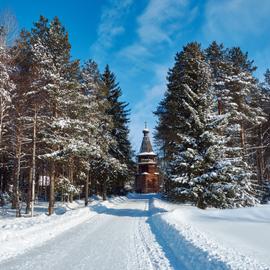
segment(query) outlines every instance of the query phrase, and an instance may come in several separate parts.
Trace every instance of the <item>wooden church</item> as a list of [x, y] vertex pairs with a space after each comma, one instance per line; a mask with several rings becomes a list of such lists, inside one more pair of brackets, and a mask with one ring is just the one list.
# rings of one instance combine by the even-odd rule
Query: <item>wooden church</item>
[[155, 193], [160, 191], [160, 182], [158, 169], [157, 162], [157, 155], [153, 151], [149, 135], [149, 131], [145, 125], [145, 129], [143, 131], [143, 138], [140, 150], [140, 152], [137, 156], [137, 171], [135, 183], [135, 188], [136, 192], [141, 193]]

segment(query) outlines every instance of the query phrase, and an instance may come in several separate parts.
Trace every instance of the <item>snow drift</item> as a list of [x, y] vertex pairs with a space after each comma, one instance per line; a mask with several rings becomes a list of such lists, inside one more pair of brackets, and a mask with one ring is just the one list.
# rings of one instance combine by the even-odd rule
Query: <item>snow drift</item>
[[176, 258], [184, 264], [187, 269], [210, 269], [243, 269], [247, 270], [256, 269], [270, 269], [270, 260], [267, 255], [270, 247], [270, 237], [267, 232], [270, 220], [270, 205], [261, 207], [224, 210], [211, 209], [207, 210], [201, 210], [191, 206], [180, 205], [164, 202], [155, 198], [151, 204], [150, 209], [155, 212], [159, 211], [166, 212], [152, 215], [149, 222], [153, 225], [154, 231], [162, 237], [174, 254]]

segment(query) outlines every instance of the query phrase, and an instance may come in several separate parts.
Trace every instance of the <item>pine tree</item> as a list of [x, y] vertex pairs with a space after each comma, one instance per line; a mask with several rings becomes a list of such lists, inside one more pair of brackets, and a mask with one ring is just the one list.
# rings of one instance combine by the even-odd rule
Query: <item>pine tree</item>
[[[228, 117], [228, 125], [222, 132], [230, 138], [227, 142], [227, 156], [237, 158], [238, 162], [233, 164], [239, 170], [242, 166], [242, 175], [246, 174], [249, 184], [256, 179], [256, 158], [253, 153], [255, 149], [257, 134], [254, 133], [265, 119], [261, 107], [258, 102], [260, 100], [261, 92], [258, 86], [257, 80], [252, 76], [252, 72], [257, 68], [253, 66], [253, 61], [248, 60], [248, 54], [242, 52], [240, 48], [236, 47], [228, 50], [223, 50], [222, 46], [218, 47], [214, 41], [206, 51], [207, 58], [213, 70], [214, 84], [214, 91], [218, 101], [219, 113], [225, 113]], [[256, 185], [252, 185], [257, 189]]]
[[9, 116], [11, 120], [8, 126], [8, 134], [10, 142], [9, 154], [12, 159], [12, 176], [13, 180], [12, 182], [13, 188], [12, 203], [12, 207], [16, 209], [16, 216], [21, 216], [21, 202], [25, 200], [25, 186], [23, 174], [22, 164], [27, 162], [27, 146], [29, 138], [27, 133], [28, 129], [27, 124], [27, 117], [26, 113], [27, 109], [26, 94], [29, 88], [29, 69], [30, 63], [28, 58], [29, 54], [28, 45], [29, 47], [29, 33], [25, 31], [22, 31], [20, 36], [11, 52], [16, 52], [16, 56], [14, 60], [16, 64], [16, 68], [12, 75], [13, 80], [16, 85], [11, 94], [11, 105], [9, 111]]
[[258, 160], [257, 158], [258, 166], [258, 174], [262, 183], [264, 187], [263, 202], [269, 201], [270, 197], [270, 187], [269, 183], [270, 175], [270, 166], [269, 168], [270, 153], [269, 149], [270, 145], [270, 71], [268, 68], [264, 75], [264, 80], [260, 85], [262, 93], [260, 100], [260, 104], [266, 116], [267, 121], [262, 124], [258, 130], [258, 141], [259, 149], [258, 147], [257, 152]]
[[94, 175], [95, 165], [94, 160], [98, 159], [102, 155], [99, 138], [103, 136], [102, 131], [102, 127], [104, 122], [105, 110], [104, 102], [102, 97], [100, 96], [99, 91], [101, 83], [101, 76], [99, 72], [97, 64], [93, 61], [89, 60], [84, 65], [81, 71], [80, 82], [82, 90], [81, 97], [79, 119], [84, 122], [84, 131], [79, 133], [82, 135], [82, 139], [87, 145], [82, 148], [83, 163], [83, 167], [85, 186], [85, 206], [88, 206], [89, 186], [91, 180], [91, 192], [96, 191], [96, 183], [92, 177], [91, 179], [91, 175]]
[[30, 170], [29, 171], [29, 200], [32, 204], [28, 207], [31, 208], [31, 214], [33, 216], [35, 196], [35, 183], [37, 176], [37, 157], [45, 153], [41, 150], [41, 144], [37, 142], [44, 140], [41, 134], [47, 126], [47, 121], [49, 120], [50, 116], [48, 109], [48, 101], [50, 101], [50, 95], [56, 86], [55, 81], [56, 70], [54, 67], [53, 58], [46, 45], [42, 44], [41, 39], [32, 37], [30, 48], [31, 58], [31, 65], [29, 72], [31, 75], [31, 81], [29, 90], [26, 94], [26, 99], [29, 106], [26, 112], [28, 116], [30, 129], [29, 134], [30, 141], [31, 141], [29, 149], [31, 149], [29, 154], [30, 158], [29, 163]]
[[[58, 165], [67, 160], [63, 154], [65, 152], [66, 142], [69, 136], [66, 132], [71, 121], [74, 117], [74, 113], [71, 108], [78, 90], [78, 76], [79, 74], [78, 61], [70, 61], [70, 46], [67, 33], [57, 17], [52, 20], [49, 24], [47, 18], [41, 17], [39, 22], [35, 24], [35, 28], [31, 30], [32, 35], [31, 40], [32, 44], [36, 49], [36, 57], [38, 57], [41, 64], [39, 75], [41, 80], [41, 84], [45, 93], [45, 103], [48, 110], [43, 112], [47, 118], [40, 130], [40, 134], [45, 148], [40, 158], [49, 162], [50, 180], [50, 193], [49, 214], [52, 214], [54, 202], [54, 186], [58, 176], [67, 172], [62, 172], [58, 170]], [[73, 164], [68, 164], [69, 172], [73, 170]], [[70, 172], [70, 179], [73, 177], [73, 172]]]
[[[85, 184], [85, 205], [88, 205], [89, 183], [91, 180], [91, 191], [97, 188], [97, 184], [95, 180], [98, 180], [102, 190], [101, 192], [105, 199], [106, 193], [103, 185], [106, 185], [107, 179], [99, 176], [102, 165], [108, 163], [109, 153], [108, 155], [108, 150], [111, 140], [108, 136], [108, 120], [106, 117], [106, 101], [102, 95], [100, 95], [101, 80], [101, 76], [98, 70], [97, 64], [93, 61], [89, 61], [84, 64], [81, 73], [81, 77], [80, 81], [81, 85], [81, 91], [77, 110], [78, 114], [78, 118], [83, 124], [79, 126], [75, 132], [77, 134], [76, 143], [81, 143], [81, 147], [76, 147], [78, 153], [82, 160], [82, 168]], [[96, 176], [96, 170], [98, 173]]]
[[8, 154], [8, 148], [9, 140], [7, 132], [11, 120], [9, 114], [11, 103], [11, 99], [12, 93], [16, 87], [11, 77], [14, 70], [14, 65], [12, 65], [12, 56], [11, 51], [6, 45], [6, 32], [4, 27], [0, 27], [0, 154], [0, 193], [6, 193], [8, 189], [8, 168], [7, 164], [9, 159]]
[[[256, 177], [258, 168], [256, 161], [256, 155], [253, 154], [255, 149], [256, 141], [258, 135], [256, 131], [260, 129], [260, 125], [265, 121], [265, 116], [259, 103], [260, 97], [261, 95], [257, 80], [253, 77], [252, 73], [256, 68], [252, 65], [253, 61], [248, 60], [247, 53], [245, 54], [238, 48], [231, 48], [228, 53], [228, 59], [230, 66], [229, 70], [225, 78], [225, 88], [223, 101], [225, 110], [230, 113], [230, 127], [231, 139], [230, 143], [235, 152], [233, 155], [241, 158], [244, 165], [243, 170], [249, 175], [248, 179], [254, 183], [255, 188], [259, 191], [258, 182]], [[257, 157], [260, 155], [257, 150]]]

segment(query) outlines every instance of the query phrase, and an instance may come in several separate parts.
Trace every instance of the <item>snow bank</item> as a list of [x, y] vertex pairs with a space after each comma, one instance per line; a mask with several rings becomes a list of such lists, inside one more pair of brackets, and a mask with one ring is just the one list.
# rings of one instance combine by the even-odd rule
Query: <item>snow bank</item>
[[[270, 206], [227, 210], [219, 210], [215, 209], [201, 210], [191, 206], [168, 203], [154, 198], [150, 206], [150, 210], [154, 213], [159, 211], [166, 212], [152, 215], [150, 221], [155, 230], [167, 243], [177, 259], [183, 263], [187, 269], [244, 269], [252, 270], [269, 269], [270, 259], [267, 259], [270, 246], [269, 236]], [[264, 237], [266, 241], [261, 241]]]
[[[146, 216], [153, 233], [156, 235], [156, 239], [166, 252], [172, 262], [176, 265], [175, 269], [212, 270], [236, 269], [251, 270], [270, 269], [270, 259], [269, 255], [270, 245], [270, 235], [269, 231], [270, 217], [270, 205], [248, 208], [224, 210], [213, 209], [201, 210], [192, 206], [169, 203], [152, 194], [145, 194], [139, 195], [130, 193], [127, 197], [114, 197], [102, 203], [98, 197], [87, 208], [83, 207], [83, 201], [58, 207], [55, 214], [49, 217], [40, 211], [41, 215], [32, 218], [28, 217], [18, 218], [6, 218], [0, 219], [0, 261], [4, 260], [37, 246], [65, 231], [88, 220], [100, 213], [106, 212], [109, 208], [122, 209], [121, 205], [127, 201], [149, 200], [149, 211]], [[135, 214], [131, 212], [127, 215]]]
[[[56, 209], [56, 213], [51, 216], [48, 216], [44, 213], [36, 217], [8, 218], [0, 219], [0, 261], [4, 260], [26, 251], [27, 250], [39, 245], [65, 231], [83, 222], [96, 215], [97, 213], [88, 208], [83, 207], [83, 203], [77, 201], [77, 202], [66, 204]], [[97, 200], [91, 204], [98, 204]]]
[[225, 269], [230, 269], [224, 263], [216, 258], [210, 256], [207, 251], [195, 245], [194, 244], [191, 237], [191, 232], [189, 227], [181, 227], [169, 221], [170, 217], [166, 214], [158, 214], [151, 217], [150, 221], [161, 236], [164, 239], [178, 261], [182, 263], [185, 267], [185, 269], [190, 269], [194, 270], [199, 269], [199, 270], [204, 269], [212, 270]]
[[55, 214], [51, 216], [46, 215], [44, 205], [38, 205], [35, 209], [41, 208], [39, 210], [41, 214], [34, 217], [25, 217], [17, 218], [8, 216], [0, 219], [0, 261], [2, 261], [22, 253], [34, 247], [38, 246], [64, 232], [86, 221], [100, 213], [106, 211], [108, 207], [122, 203], [129, 199], [126, 197], [112, 197], [105, 201], [101, 201], [101, 197], [91, 197], [92, 202], [89, 205], [89, 207], [84, 207], [84, 201], [80, 200], [75, 201], [72, 203], [58, 204], [55, 210]]

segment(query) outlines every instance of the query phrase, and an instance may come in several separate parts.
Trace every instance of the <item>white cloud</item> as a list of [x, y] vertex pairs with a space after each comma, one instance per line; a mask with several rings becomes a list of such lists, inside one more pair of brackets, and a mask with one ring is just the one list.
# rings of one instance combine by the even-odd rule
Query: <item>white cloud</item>
[[159, 100], [163, 93], [165, 89], [163, 85], [158, 85], [158, 84], [153, 86], [150, 90], [153, 94], [155, 97], [159, 97], [160, 98], [155, 98], [150, 96], [149, 94], [147, 98], [142, 99], [142, 101], [136, 104], [132, 111], [130, 127], [130, 132], [131, 130], [130, 136], [132, 144], [136, 152], [139, 150], [140, 144], [142, 137], [142, 130], [144, 127], [144, 123], [146, 120], [148, 127], [149, 129], [150, 127], [151, 132], [153, 132], [155, 125], [155, 120], [153, 116], [153, 111], [158, 103], [157, 100]]
[[142, 56], [146, 57], [150, 57], [152, 54], [146, 47], [139, 43], [135, 43], [135, 44], [130, 45], [124, 48], [119, 52], [118, 53], [119, 56], [124, 57], [132, 61], [137, 62], [140, 58]]
[[240, 46], [244, 51], [248, 51], [250, 59], [255, 59], [255, 64], [259, 67], [255, 74], [259, 79], [263, 79], [263, 74], [269, 65], [268, 60], [270, 56], [269, 50], [270, 42], [268, 35], [270, 24], [269, 16], [270, 12], [270, 0], [218, 0], [220, 1], [212, 0], [208, 0], [208, 1], [205, 7], [205, 22], [201, 27], [203, 30], [203, 39], [208, 43], [214, 40], [225, 43], [226, 46]]
[[128, 13], [130, 8], [133, 4], [133, 0], [120, 0], [122, 1], [115, 0], [111, 0], [108, 5], [105, 6], [102, 11], [100, 22], [97, 32], [98, 36], [96, 42], [91, 46], [91, 50], [95, 56], [105, 54], [106, 50], [112, 47], [115, 39], [117, 37], [125, 32], [125, 28], [123, 24], [124, 20]]
[[171, 49], [178, 42], [177, 38], [183, 26], [190, 23], [197, 14], [197, 8], [190, 7], [190, 1], [186, 0], [149, 0], [147, 5], [141, 14], [137, 17], [137, 30], [136, 28], [137, 37], [135, 41], [119, 51], [118, 54], [122, 59], [127, 59], [132, 66], [142, 71], [150, 72], [154, 75], [151, 78], [152, 84], [144, 87], [144, 91], [141, 95], [141, 100], [132, 109], [131, 122], [130, 126], [131, 134], [131, 141], [138, 152], [141, 140], [141, 131], [144, 125], [144, 121], [148, 122], [149, 127], [153, 132], [155, 125], [155, 120], [153, 113], [163, 96], [166, 89], [166, 76], [169, 65], [167, 55], [165, 61], [161, 59], [161, 54]]
[[141, 42], [145, 44], [149, 44], [165, 42], [171, 42], [171, 37], [175, 32], [181, 28], [181, 18], [184, 13], [183, 11], [187, 5], [187, 0], [150, 0], [149, 3], [144, 12], [138, 19], [139, 28], [138, 29], [138, 33]]
[[140, 102], [137, 103], [132, 110], [130, 129], [131, 131], [130, 137], [135, 150], [135, 151], [139, 151], [139, 149], [142, 137], [142, 133], [141, 132], [144, 126], [145, 120], [148, 124], [148, 126], [153, 133], [155, 125], [155, 119], [153, 116], [153, 112], [162, 98], [166, 89], [166, 74], [168, 69], [166, 65], [155, 65], [155, 74], [156, 84], [145, 88], [145, 93], [144, 91], [143, 97]]
[[[116, 61], [118, 66], [120, 64], [122, 69], [126, 69], [124, 73], [126, 77], [137, 78], [138, 75], [143, 76], [148, 73], [149, 79], [148, 85], [143, 86], [137, 90], [140, 99], [132, 108], [130, 128], [131, 131], [130, 138], [137, 152], [141, 141], [141, 131], [144, 125], [144, 121], [147, 121], [150, 129], [153, 130], [155, 125], [155, 120], [153, 113], [162, 97], [166, 88], [166, 74], [169, 66], [175, 52], [176, 45], [179, 41], [179, 36], [183, 28], [190, 24], [196, 15], [198, 10], [189, 0], [149, 0], [141, 14], [136, 19], [137, 26], [134, 30], [135, 34], [131, 42], [117, 52], [112, 52], [113, 57], [109, 63]], [[110, 48], [117, 37], [122, 34], [131, 34], [126, 31], [123, 23], [132, 4], [132, 0], [125, 0], [121, 1], [115, 0], [111, 0], [111, 4], [106, 7], [103, 11], [98, 31], [98, 39], [92, 47], [95, 57], [101, 58], [102, 53]]]
[[222, 41], [230, 40], [230, 42], [236, 43], [245, 40], [249, 40], [252, 38], [257, 38], [264, 34], [269, 29], [270, 23], [269, 19], [270, 9], [270, 0], [235, 0], [231, 1], [225, 0], [209, 0], [206, 5], [205, 14], [206, 22], [204, 26], [204, 34], [208, 42], [214, 39]]
[[190, 5], [190, 1], [184, 0], [150, 0], [143, 12], [137, 19], [138, 27], [136, 31], [137, 35], [137, 39], [135, 42], [124, 48], [119, 53], [120, 56], [132, 59], [136, 62], [141, 62], [142, 59], [153, 57], [155, 56], [155, 51], [162, 50], [169, 45], [169, 46], [176, 42], [176, 36], [178, 36], [183, 25], [191, 22], [197, 13], [197, 7], [191, 8]]

